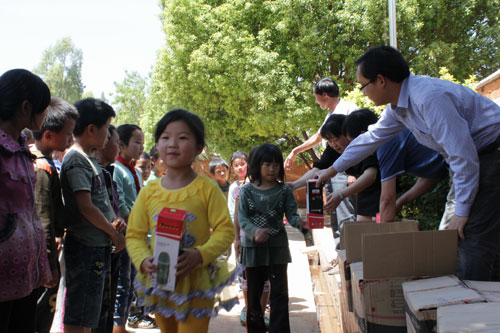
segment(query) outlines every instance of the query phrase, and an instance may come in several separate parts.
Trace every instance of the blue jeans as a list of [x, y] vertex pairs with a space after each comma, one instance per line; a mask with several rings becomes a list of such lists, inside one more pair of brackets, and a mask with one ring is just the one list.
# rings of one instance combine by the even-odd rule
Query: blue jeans
[[133, 290], [134, 292], [133, 283], [134, 279], [137, 272], [132, 264], [126, 249], [117, 254], [119, 255], [118, 264], [118, 284], [116, 296], [114, 318], [114, 326], [121, 326], [125, 325], [128, 318], [130, 308], [133, 297]]
[[91, 328], [97, 328], [102, 304], [106, 276], [110, 263], [111, 247], [92, 247], [82, 244], [67, 234], [64, 245], [64, 257], [66, 269], [66, 296], [64, 318], [64, 324], [68, 325]]
[[500, 174], [500, 147], [487, 154], [479, 154], [480, 171], [479, 176], [479, 190], [470, 211], [469, 218], [464, 230], [465, 240], [459, 240], [457, 271], [457, 276], [462, 279], [470, 280], [489, 281], [500, 281], [500, 183], [497, 178]]

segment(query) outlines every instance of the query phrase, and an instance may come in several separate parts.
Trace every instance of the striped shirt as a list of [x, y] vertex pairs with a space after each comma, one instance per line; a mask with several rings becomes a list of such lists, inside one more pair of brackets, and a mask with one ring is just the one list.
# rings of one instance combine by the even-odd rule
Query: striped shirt
[[478, 190], [479, 169], [478, 151], [495, 141], [500, 134], [500, 107], [491, 100], [463, 86], [444, 80], [422, 76], [409, 75], [402, 83], [397, 105], [388, 105], [377, 123], [369, 127], [369, 131], [359, 136], [351, 143], [341, 156], [333, 165], [334, 169], [341, 172], [356, 164], [407, 127], [414, 135], [418, 142], [441, 153], [454, 173], [453, 182], [455, 187], [456, 203], [455, 214], [459, 216], [468, 216]]

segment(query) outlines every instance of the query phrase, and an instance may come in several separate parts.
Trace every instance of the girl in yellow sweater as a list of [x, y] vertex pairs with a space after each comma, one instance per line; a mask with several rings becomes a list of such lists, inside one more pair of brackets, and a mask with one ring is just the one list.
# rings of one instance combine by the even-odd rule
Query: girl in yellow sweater
[[[203, 123], [197, 115], [181, 109], [169, 111], [158, 123], [155, 132], [155, 141], [161, 158], [166, 162], [167, 170], [166, 175], [149, 183], [141, 190], [130, 214], [126, 238], [128, 251], [133, 263], [140, 273], [136, 277], [135, 286], [139, 297], [143, 300], [146, 311], [155, 313], [156, 320], [162, 332], [208, 332], [209, 319], [217, 314], [218, 310], [222, 307], [228, 310], [239, 301], [235, 298], [222, 303], [217, 296], [223, 288], [231, 283], [236, 275], [228, 272], [226, 263], [216, 259], [230, 247], [234, 237], [234, 229], [228, 211], [225, 198], [217, 184], [210, 179], [200, 176], [192, 169], [191, 165], [196, 156], [202, 152], [205, 144], [205, 132]], [[186, 210], [188, 214], [185, 234], [183, 240], [183, 250], [177, 261], [176, 286], [174, 292], [158, 289], [150, 276], [157, 270], [153, 257], [157, 214], [165, 207]], [[147, 239], [148, 231], [152, 235], [151, 246]]]

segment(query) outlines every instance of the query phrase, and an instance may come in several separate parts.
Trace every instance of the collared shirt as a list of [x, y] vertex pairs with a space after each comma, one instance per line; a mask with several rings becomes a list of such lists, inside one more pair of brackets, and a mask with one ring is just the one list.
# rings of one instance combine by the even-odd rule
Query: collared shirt
[[478, 190], [479, 170], [478, 151], [495, 141], [500, 134], [500, 107], [489, 99], [463, 86], [444, 80], [422, 76], [409, 75], [402, 83], [397, 106], [388, 105], [377, 123], [369, 127], [369, 131], [361, 135], [352, 142], [338, 160], [333, 165], [336, 171], [342, 172], [350, 166], [357, 163], [400, 132], [406, 127], [412, 132], [418, 142], [441, 153], [454, 173], [453, 180], [456, 196], [455, 215], [467, 217]]

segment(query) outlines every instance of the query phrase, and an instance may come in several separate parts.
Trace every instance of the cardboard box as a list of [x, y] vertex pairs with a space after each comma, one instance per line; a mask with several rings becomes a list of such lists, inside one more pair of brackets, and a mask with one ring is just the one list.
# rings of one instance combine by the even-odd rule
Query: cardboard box
[[413, 333], [413, 332], [426, 333], [436, 332], [437, 316], [437, 308], [443, 306], [458, 304], [484, 302], [485, 300], [481, 295], [472, 289], [470, 289], [455, 276], [441, 276], [443, 277], [432, 278], [406, 282], [402, 284], [405, 301], [406, 322], [408, 327], [408, 332]]
[[173, 208], [163, 208], [158, 216], [157, 221], [154, 255], [154, 264], [159, 268], [153, 277], [157, 288], [172, 291], [175, 289], [176, 280], [175, 275], [176, 271], [175, 267], [179, 253], [182, 248], [181, 241], [184, 233], [186, 222], [187, 211]]
[[316, 180], [308, 180], [306, 186], [307, 186], [306, 197], [307, 218], [308, 228], [312, 229], [324, 228], [323, 203], [323, 187], [316, 187]]
[[454, 274], [456, 269], [457, 251], [457, 232], [453, 230], [445, 230], [443, 231], [406, 232], [379, 234], [366, 234], [362, 236], [362, 264], [351, 264], [353, 306], [355, 314], [362, 332], [406, 332], [406, 322], [402, 284], [404, 282], [427, 276], [431, 277]]
[[[373, 234], [381, 234], [395, 232], [399, 232], [418, 231], [419, 229], [418, 222], [399, 222], [381, 223], [369, 222], [365, 223], [355, 222], [350, 223], [344, 223], [343, 229], [342, 231], [344, 240], [343, 245], [345, 246], [346, 254], [346, 261], [351, 263], [361, 261], [362, 259], [362, 253], [363, 245], [362, 240], [364, 235]], [[342, 240], [342, 233], [341, 238]]]
[[486, 299], [487, 302], [500, 302], [500, 282], [480, 281], [473, 281], [467, 280], [463, 282], [470, 288], [473, 289]]
[[437, 332], [443, 333], [468, 332], [500, 332], [500, 303], [477, 303], [473, 304], [464, 304], [452, 305], [438, 308], [437, 313]]
[[364, 234], [376, 234], [397, 231], [418, 231], [418, 222], [414, 221], [410, 222], [403, 222], [385, 223], [377, 224], [371, 220], [366, 222], [353, 222], [345, 223], [341, 231], [340, 240], [339, 263], [342, 282], [342, 290], [345, 296], [349, 311], [353, 312], [353, 300], [352, 293], [350, 264], [354, 262], [360, 262], [362, 259], [362, 238]]

